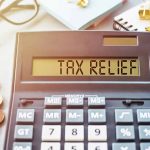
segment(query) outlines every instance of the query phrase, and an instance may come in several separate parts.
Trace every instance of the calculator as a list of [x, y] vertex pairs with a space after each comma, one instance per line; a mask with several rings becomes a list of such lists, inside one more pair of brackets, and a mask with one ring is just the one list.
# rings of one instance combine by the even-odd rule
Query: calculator
[[14, 64], [14, 69], [13, 84], [6, 139], [5, 142], [5, 150], [150, 150], [150, 34], [142, 32], [84, 31], [50, 31], [48, 32], [23, 32], [17, 34], [16, 45], [16, 52]]

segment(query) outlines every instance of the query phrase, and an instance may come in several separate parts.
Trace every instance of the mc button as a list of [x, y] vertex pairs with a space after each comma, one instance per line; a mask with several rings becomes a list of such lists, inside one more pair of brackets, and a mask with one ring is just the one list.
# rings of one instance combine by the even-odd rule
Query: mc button
[[21, 123], [19, 122], [28, 123], [33, 123], [34, 122], [34, 118], [35, 110], [33, 109], [18, 109], [17, 112], [16, 122]]

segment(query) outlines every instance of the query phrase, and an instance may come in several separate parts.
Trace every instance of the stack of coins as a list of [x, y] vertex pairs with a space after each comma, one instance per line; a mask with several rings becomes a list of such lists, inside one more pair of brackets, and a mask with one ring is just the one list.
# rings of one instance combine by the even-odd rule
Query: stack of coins
[[[4, 122], [5, 116], [2, 110], [0, 109], [0, 124], [2, 124]], [[3, 103], [3, 98], [4, 97], [0, 96], [0, 108], [2, 107]]]

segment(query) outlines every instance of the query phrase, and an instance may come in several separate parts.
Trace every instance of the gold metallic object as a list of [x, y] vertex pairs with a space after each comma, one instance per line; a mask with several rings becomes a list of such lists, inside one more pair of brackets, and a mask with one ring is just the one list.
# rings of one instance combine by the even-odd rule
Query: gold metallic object
[[[77, 5], [83, 8], [87, 7], [89, 3], [89, 0], [77, 0]], [[70, 0], [66, 0], [67, 2], [72, 3], [74, 1]]]
[[150, 1], [145, 2], [140, 8], [139, 11], [139, 15], [140, 19], [145, 20], [150, 20]]
[[89, 2], [88, 0], [78, 0], [77, 5], [79, 5], [81, 7], [87, 7]]
[[[22, 25], [29, 22], [30, 21], [36, 17], [39, 11], [39, 6], [37, 0], [30, 1], [28, 1], [32, 3], [26, 4], [21, 4], [21, 2], [25, 1], [23, 0], [13, 0], [8, 6], [6, 5], [5, 7], [5, 3], [9, 2], [11, 0], [0, 0], [0, 19], [2, 19], [14, 25]], [[20, 15], [17, 15], [21, 13], [19, 12], [26, 12], [24, 11], [32, 12], [32, 13], [29, 17], [25, 18], [27, 17], [20, 17]], [[13, 14], [11, 16], [11, 18], [9, 14]]]
[[4, 122], [5, 116], [2, 110], [0, 110], [0, 124], [2, 124]]
[[3, 98], [4, 97], [0, 96], [0, 108], [2, 106], [3, 102]]
[[150, 26], [148, 27], [146, 27], [145, 30], [146, 31], [150, 32]]

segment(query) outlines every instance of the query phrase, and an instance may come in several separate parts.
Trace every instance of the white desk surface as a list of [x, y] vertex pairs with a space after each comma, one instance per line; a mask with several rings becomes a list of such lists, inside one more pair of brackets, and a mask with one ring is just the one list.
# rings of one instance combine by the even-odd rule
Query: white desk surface
[[[2, 108], [6, 116], [6, 119], [4, 123], [0, 128], [0, 141], [1, 147], [0, 145], [0, 150], [3, 150], [6, 127], [8, 116], [8, 112], [11, 93], [11, 89], [13, 76], [12, 77], [13, 71], [14, 52], [15, 50], [15, 40], [16, 32], [25, 31], [42, 31], [61, 30], [69, 30], [69, 29], [52, 17], [47, 14], [42, 8], [40, 8], [40, 12], [36, 18], [34, 20], [27, 24], [22, 26], [15, 26], [8, 23], [2, 20], [0, 20], [0, 94], [2, 94], [4, 98], [5, 99], [3, 108]], [[126, 3], [116, 11], [113, 13], [97, 26], [94, 30], [113, 30], [112, 25], [113, 17], [141, 2], [143, 1], [141, 0], [128, 0], [128, 2]]]

